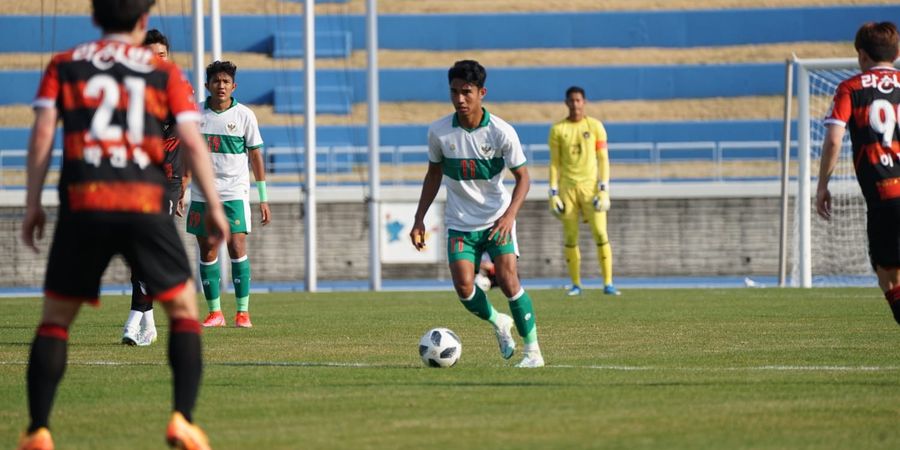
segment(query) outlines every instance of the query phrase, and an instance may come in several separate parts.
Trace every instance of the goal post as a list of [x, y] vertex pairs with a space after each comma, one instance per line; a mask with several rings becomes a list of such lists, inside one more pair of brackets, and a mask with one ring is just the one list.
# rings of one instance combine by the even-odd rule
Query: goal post
[[842, 81], [860, 72], [856, 58], [836, 59], [794, 59], [797, 84], [797, 165], [797, 189], [794, 204], [793, 248], [791, 285], [802, 287], [817, 285], [843, 285], [856, 284], [874, 277], [869, 263], [866, 228], [866, 205], [856, 179], [848, 132], [845, 136], [838, 161], [829, 183], [829, 189], [832, 195], [832, 219], [827, 221], [815, 215], [815, 185], [818, 181], [818, 168], [826, 129], [823, 122], [829, 110], [836, 88]]

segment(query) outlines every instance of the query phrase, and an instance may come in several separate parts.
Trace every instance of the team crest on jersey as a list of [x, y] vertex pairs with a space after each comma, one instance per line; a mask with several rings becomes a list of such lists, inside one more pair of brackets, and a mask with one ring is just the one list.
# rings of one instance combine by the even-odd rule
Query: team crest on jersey
[[485, 156], [490, 155], [493, 149], [492, 148], [489, 144], [482, 144], [480, 148], [482, 154], [487, 155]]
[[237, 127], [236, 123], [232, 122], [229, 122], [226, 126], [229, 132], [235, 132], [237, 128]]
[[590, 132], [587, 132], [587, 131], [583, 133], [583, 138], [587, 140], [588, 139], [590, 138]]
[[451, 142], [449, 149], [450, 148], [451, 153], [456, 151], [456, 147], [454, 143], [453, 145]]

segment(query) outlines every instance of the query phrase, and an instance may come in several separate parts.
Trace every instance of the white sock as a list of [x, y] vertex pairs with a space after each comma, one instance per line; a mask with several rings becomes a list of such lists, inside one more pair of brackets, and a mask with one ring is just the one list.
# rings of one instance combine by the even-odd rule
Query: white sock
[[153, 308], [143, 313], [143, 320], [144, 328], [148, 330], [155, 330], [156, 326], [155, 327], [155, 322]]
[[132, 329], [137, 329], [140, 325], [141, 318], [143, 317], [143, 313], [135, 310], [130, 310], [129, 315], [124, 327], [125, 330]]
[[524, 345], [523, 352], [535, 352], [540, 353], [540, 349], [539, 345], [537, 341], [530, 343]]

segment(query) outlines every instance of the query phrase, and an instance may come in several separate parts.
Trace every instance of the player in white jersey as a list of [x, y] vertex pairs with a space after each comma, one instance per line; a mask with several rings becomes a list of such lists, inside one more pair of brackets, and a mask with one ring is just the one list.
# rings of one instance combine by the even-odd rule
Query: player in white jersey
[[[216, 179], [215, 186], [225, 208], [233, 237], [228, 246], [237, 306], [234, 326], [248, 328], [252, 326], [249, 315], [250, 267], [246, 246], [246, 238], [251, 229], [251, 218], [249, 202], [249, 174], [251, 165], [259, 195], [261, 222], [263, 226], [270, 222], [270, 214], [265, 183], [265, 170], [262, 152], [263, 143], [255, 115], [250, 109], [236, 101], [231, 95], [237, 86], [235, 79], [237, 67], [229, 61], [216, 61], [206, 68], [207, 83], [206, 87], [210, 94], [202, 108], [201, 131], [207, 139]], [[206, 327], [227, 325], [221, 309], [219, 288], [221, 275], [219, 270], [218, 249], [207, 237], [202, 219], [205, 208], [205, 199], [199, 190], [191, 189], [191, 203], [187, 223], [187, 231], [196, 235], [200, 250], [200, 277], [210, 313], [202, 324]]]
[[[418, 249], [424, 248], [425, 227], [424, 217], [435, 198], [443, 181], [447, 189], [445, 219], [448, 229], [447, 253], [455, 290], [466, 309], [493, 325], [503, 359], [511, 359], [516, 347], [511, 331], [514, 325], [524, 342], [524, 357], [516, 366], [528, 368], [543, 367], [544, 361], [538, 344], [532, 300], [520, 284], [517, 271], [518, 250], [515, 231], [516, 217], [529, 189], [530, 181], [524, 153], [515, 130], [506, 122], [482, 108], [486, 70], [476, 60], [457, 61], [448, 73], [450, 100], [457, 111], [432, 123], [428, 131], [429, 163], [410, 236], [413, 244]], [[496, 312], [483, 290], [473, 283], [484, 251], [488, 253], [495, 264], [497, 284], [508, 299], [512, 316]], [[508, 168], [516, 181], [511, 195], [502, 184], [504, 168]]]

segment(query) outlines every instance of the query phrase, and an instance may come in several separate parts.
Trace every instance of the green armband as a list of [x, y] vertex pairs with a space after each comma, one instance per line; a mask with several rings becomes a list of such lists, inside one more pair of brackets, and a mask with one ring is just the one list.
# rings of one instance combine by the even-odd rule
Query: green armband
[[266, 181], [257, 181], [256, 186], [258, 192], [259, 198], [260, 203], [267, 203], [268, 199], [266, 187]]

